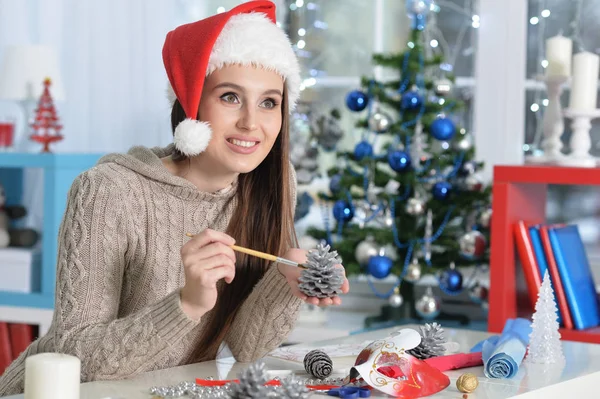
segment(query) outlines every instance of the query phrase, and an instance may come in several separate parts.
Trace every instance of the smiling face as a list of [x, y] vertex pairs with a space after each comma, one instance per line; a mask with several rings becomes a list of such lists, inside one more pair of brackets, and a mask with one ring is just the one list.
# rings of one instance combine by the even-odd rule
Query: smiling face
[[215, 71], [206, 78], [199, 109], [200, 120], [208, 122], [212, 130], [212, 138], [205, 152], [198, 156], [204, 164], [208, 164], [215, 173], [225, 174], [230, 173], [247, 173], [255, 169], [265, 158], [271, 150], [281, 130], [282, 122], [282, 106], [284, 83], [283, 78], [275, 72], [266, 70], [259, 67], [230, 65]]

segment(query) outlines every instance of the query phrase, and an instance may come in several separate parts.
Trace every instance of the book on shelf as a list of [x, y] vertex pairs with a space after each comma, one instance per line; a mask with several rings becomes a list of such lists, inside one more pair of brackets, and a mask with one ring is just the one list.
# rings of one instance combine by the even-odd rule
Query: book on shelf
[[534, 307], [543, 275], [548, 270], [558, 310], [557, 315], [563, 327], [567, 329], [583, 330], [600, 326], [600, 308], [594, 280], [585, 247], [580, 235], [578, 225], [552, 224], [541, 224], [531, 225], [524, 221], [520, 221], [514, 224], [514, 237], [530, 300]]

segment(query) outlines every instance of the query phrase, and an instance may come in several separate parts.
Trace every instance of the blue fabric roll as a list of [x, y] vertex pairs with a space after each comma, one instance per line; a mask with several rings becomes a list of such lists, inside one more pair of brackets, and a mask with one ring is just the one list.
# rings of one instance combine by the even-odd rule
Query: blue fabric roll
[[471, 349], [472, 352], [481, 351], [484, 365], [484, 374], [489, 378], [511, 378], [516, 375], [525, 355], [529, 342], [529, 336], [531, 332], [531, 322], [526, 319], [519, 318], [507, 320], [501, 335], [491, 337], [479, 343]]

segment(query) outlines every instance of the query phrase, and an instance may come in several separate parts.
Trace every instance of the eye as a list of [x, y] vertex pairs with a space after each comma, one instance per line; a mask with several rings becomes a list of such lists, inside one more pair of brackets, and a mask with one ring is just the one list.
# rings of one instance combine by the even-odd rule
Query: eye
[[224, 94], [220, 97], [221, 99], [222, 100], [227, 103], [234, 104], [239, 102], [238, 98], [236, 94], [231, 92], [229, 92]]
[[260, 105], [263, 107], [269, 109], [273, 109], [277, 107], [278, 106], [278, 102], [274, 99], [272, 98], [268, 98]]

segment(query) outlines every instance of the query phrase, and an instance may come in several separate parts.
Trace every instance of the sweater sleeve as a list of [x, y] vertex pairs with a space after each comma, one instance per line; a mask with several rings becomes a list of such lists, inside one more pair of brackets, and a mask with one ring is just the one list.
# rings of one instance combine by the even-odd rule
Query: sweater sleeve
[[[302, 300], [293, 295], [285, 277], [279, 272], [276, 264], [271, 264], [263, 277], [254, 288], [236, 315], [225, 339], [237, 361], [244, 362], [250, 362], [262, 357], [280, 345], [291, 331], [295, 324]], [[290, 177], [292, 193], [292, 213], [294, 213], [297, 200], [297, 187], [295, 170], [290, 163]]]
[[59, 232], [55, 305], [52, 324], [48, 333], [31, 344], [11, 365], [0, 378], [0, 396], [23, 391], [25, 360], [27, 356], [42, 352], [58, 352], [77, 356], [81, 361], [82, 381], [124, 378], [146, 370], [152, 365], [154, 360], [169, 349], [170, 343], [182, 338], [199, 323], [188, 318], [181, 309], [179, 291], [175, 291], [146, 308], [122, 318], [117, 318], [128, 248], [127, 205], [123, 200], [123, 196], [110, 180], [96, 173], [88, 171], [76, 178], [70, 190], [66, 210]]

